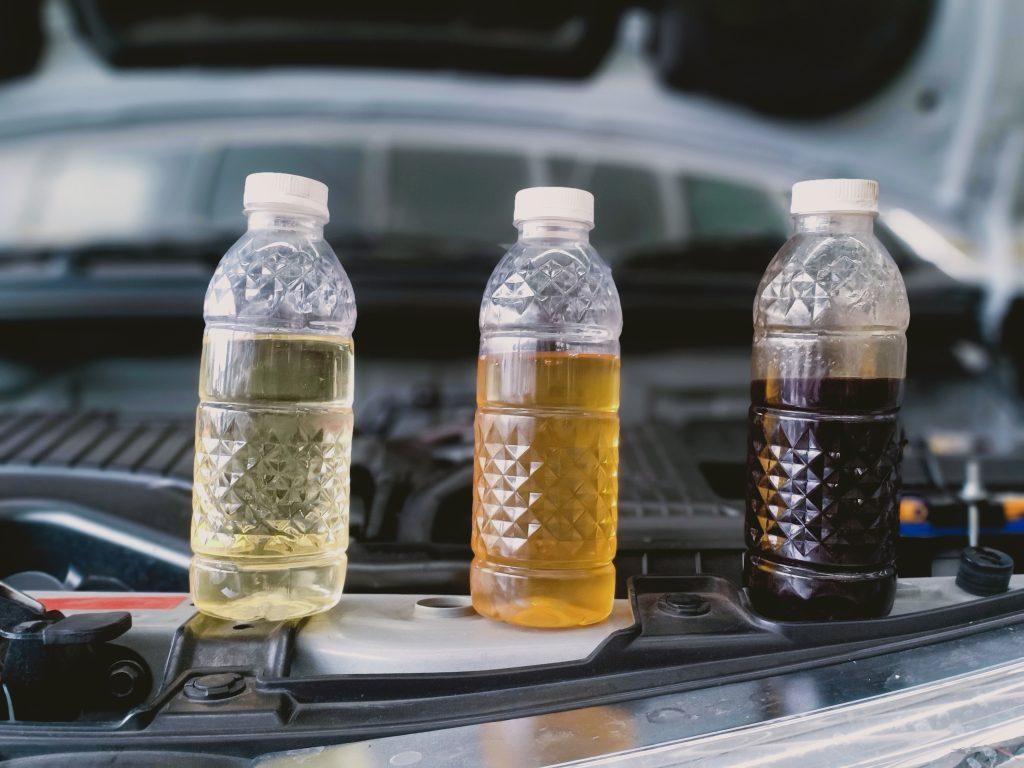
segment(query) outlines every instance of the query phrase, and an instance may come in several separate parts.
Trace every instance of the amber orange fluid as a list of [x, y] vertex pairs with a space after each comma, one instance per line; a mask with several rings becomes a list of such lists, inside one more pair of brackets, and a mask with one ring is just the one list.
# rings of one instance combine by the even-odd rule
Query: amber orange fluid
[[471, 575], [473, 605], [480, 614], [526, 626], [563, 627], [596, 623], [610, 615], [614, 593], [614, 558], [616, 543], [619, 419], [619, 359], [617, 355], [556, 352], [513, 352], [481, 356], [478, 367], [472, 547], [475, 554]]

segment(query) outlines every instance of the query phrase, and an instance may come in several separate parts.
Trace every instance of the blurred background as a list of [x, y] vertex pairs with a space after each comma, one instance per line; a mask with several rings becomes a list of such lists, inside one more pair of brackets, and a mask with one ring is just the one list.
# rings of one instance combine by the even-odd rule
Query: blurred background
[[7, 0], [0, 5], [0, 529], [8, 553], [0, 573], [64, 588], [184, 589], [193, 423], [205, 287], [220, 256], [244, 228], [240, 193], [248, 172], [279, 171], [315, 177], [330, 186], [329, 238], [353, 280], [359, 308], [350, 590], [464, 591], [468, 559], [473, 397], [479, 300], [488, 275], [515, 233], [511, 221], [514, 191], [535, 184], [589, 188], [597, 198], [596, 246], [612, 265], [624, 306], [623, 435], [619, 572], [622, 579], [657, 566], [736, 577], [742, 542], [743, 459], [752, 298], [758, 279], [789, 230], [787, 192], [795, 179], [842, 176], [877, 178], [883, 194], [877, 232], [903, 270], [912, 307], [901, 574], [926, 575], [954, 568], [973, 508], [982, 540], [1024, 558], [1024, 422], [1022, 418], [1024, 197], [1024, 5], [1007, 0], [717, 1], [711, 0], [459, 2], [247, 2], [76, 0]]

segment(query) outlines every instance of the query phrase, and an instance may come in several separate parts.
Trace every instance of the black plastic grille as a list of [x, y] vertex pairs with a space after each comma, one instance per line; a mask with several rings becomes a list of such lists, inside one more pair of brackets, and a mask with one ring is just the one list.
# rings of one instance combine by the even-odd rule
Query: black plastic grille
[[193, 425], [189, 419], [139, 419], [108, 413], [60, 413], [50, 414], [28, 413], [0, 413], [0, 464], [19, 466], [42, 466], [126, 471], [189, 479], [192, 473]]

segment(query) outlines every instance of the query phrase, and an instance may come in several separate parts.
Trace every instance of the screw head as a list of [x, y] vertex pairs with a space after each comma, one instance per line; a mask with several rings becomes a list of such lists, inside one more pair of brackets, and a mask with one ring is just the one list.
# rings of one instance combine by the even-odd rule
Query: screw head
[[185, 696], [191, 700], [204, 701], [222, 700], [237, 695], [245, 689], [245, 681], [239, 673], [227, 672], [200, 676], [191, 680], [185, 685], [184, 692]]
[[111, 665], [107, 674], [107, 686], [110, 693], [114, 698], [123, 699], [132, 696], [144, 675], [142, 668], [135, 662], [131, 660], [122, 660]]
[[678, 617], [693, 617], [703, 615], [710, 611], [710, 602], [696, 594], [690, 593], [669, 593], [662, 596], [657, 603], [657, 609], [663, 613]]

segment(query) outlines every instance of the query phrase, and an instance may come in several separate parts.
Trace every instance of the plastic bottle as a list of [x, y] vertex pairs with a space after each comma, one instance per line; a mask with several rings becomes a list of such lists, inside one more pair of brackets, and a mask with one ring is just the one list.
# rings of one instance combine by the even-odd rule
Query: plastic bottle
[[571, 188], [530, 188], [516, 194], [514, 221], [520, 237], [495, 268], [485, 291], [480, 314], [481, 344], [478, 366], [473, 519], [471, 589], [474, 608], [483, 615], [526, 626], [562, 627], [596, 623], [608, 617], [613, 604], [617, 509], [620, 302], [609, 269], [588, 241], [593, 222], [593, 195]]
[[208, 614], [236, 620], [293, 618], [326, 610], [336, 604], [342, 592], [347, 560], [353, 381], [353, 331], [356, 313], [351, 283], [322, 232], [328, 219], [327, 187], [318, 181], [288, 174], [260, 173], [248, 176], [243, 199], [249, 228], [222, 259], [207, 290], [204, 312], [206, 322], [200, 376], [200, 403], [197, 413], [193, 503], [191, 589], [196, 608]]
[[872, 618], [889, 613], [894, 597], [902, 434], [898, 417], [905, 374], [909, 308], [904, 284], [896, 264], [873, 232], [878, 186], [873, 180], [831, 179], [801, 182], [793, 186], [792, 207], [795, 232], [770, 263], [758, 289], [754, 307], [754, 332], [749, 423], [745, 580], [753, 605], [763, 614], [786, 619]]

